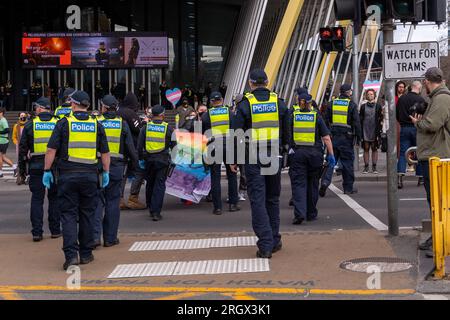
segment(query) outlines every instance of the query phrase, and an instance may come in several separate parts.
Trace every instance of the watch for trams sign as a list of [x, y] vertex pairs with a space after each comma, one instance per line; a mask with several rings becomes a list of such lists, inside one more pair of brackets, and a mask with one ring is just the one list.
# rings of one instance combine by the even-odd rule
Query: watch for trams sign
[[384, 75], [386, 80], [413, 79], [421, 79], [429, 68], [436, 67], [440, 67], [440, 59], [439, 42], [426, 42], [424, 43], [408, 43], [386, 44], [384, 50]]

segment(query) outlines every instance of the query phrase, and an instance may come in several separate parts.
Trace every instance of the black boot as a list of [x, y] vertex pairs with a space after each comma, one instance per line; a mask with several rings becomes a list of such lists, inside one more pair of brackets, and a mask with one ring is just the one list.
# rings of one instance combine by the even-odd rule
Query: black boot
[[403, 181], [403, 177], [404, 176], [400, 175], [398, 177], [398, 189], [403, 189], [404, 187]]

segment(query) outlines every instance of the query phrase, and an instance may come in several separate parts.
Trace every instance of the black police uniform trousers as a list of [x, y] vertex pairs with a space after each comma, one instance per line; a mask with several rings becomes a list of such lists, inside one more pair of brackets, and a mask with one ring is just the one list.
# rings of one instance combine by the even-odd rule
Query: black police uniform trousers
[[[337, 162], [341, 162], [342, 166], [343, 186], [344, 192], [352, 192], [354, 189], [355, 176], [354, 173], [354, 162], [355, 158], [354, 145], [354, 137], [344, 134], [337, 134], [333, 136], [333, 144], [334, 154]], [[331, 185], [334, 171], [334, 167], [329, 167], [325, 175], [322, 180], [322, 187], [328, 187]]]
[[58, 181], [58, 200], [61, 213], [61, 220], [63, 232], [63, 238], [64, 242], [63, 249], [67, 260], [77, 259], [79, 255], [82, 259], [90, 257], [95, 245], [94, 233], [95, 215], [99, 197], [98, 182], [98, 177], [97, 173], [83, 172], [72, 172], [68, 173], [61, 172]]
[[121, 189], [125, 168], [124, 164], [118, 161], [112, 161], [110, 169], [110, 183], [105, 189], [102, 196], [100, 195], [96, 212], [95, 225], [95, 238], [96, 242], [101, 240], [102, 232], [103, 230], [103, 237], [104, 243], [113, 243], [118, 240], [118, 235], [120, 220], [120, 211]]
[[318, 214], [317, 205], [319, 198], [319, 190], [320, 178], [323, 166], [323, 152], [322, 148], [312, 147], [300, 146], [295, 149], [295, 153], [290, 156], [290, 168], [289, 173], [291, 180], [293, 199], [295, 210], [295, 217], [299, 219], [310, 220], [316, 219]]
[[281, 161], [277, 174], [268, 176], [261, 175], [262, 171], [262, 166], [258, 164], [247, 164], [245, 167], [248, 186], [247, 190], [251, 205], [252, 213], [252, 223], [254, 231], [259, 240], [257, 244], [259, 249], [263, 253], [271, 253], [274, 248], [278, 246], [281, 240], [280, 229], [280, 206], [281, 184]]
[[162, 210], [166, 189], [167, 172], [169, 167], [168, 155], [157, 154], [155, 155], [148, 155], [146, 162], [146, 174], [145, 178], [147, 182], [146, 189], [146, 201], [151, 215], [160, 215]]
[[[215, 164], [211, 166], [211, 193], [215, 210], [222, 209], [222, 191], [221, 187], [222, 173], [222, 164]], [[232, 172], [229, 165], [226, 165], [226, 171], [228, 182], [228, 201], [230, 205], [237, 205], [239, 201], [238, 191], [238, 187], [237, 174]], [[224, 156], [224, 163], [226, 163], [226, 156]], [[226, 150], [226, 146], [224, 146], [224, 151]]]
[[[46, 189], [42, 182], [43, 180], [43, 170], [30, 170], [29, 188], [32, 194], [31, 201], [30, 216], [32, 227], [32, 235], [38, 237], [43, 235], [44, 201], [46, 193]], [[61, 235], [61, 228], [60, 213], [58, 208], [57, 195], [57, 188], [55, 184], [52, 184], [50, 189], [47, 194], [48, 202], [48, 216], [49, 228], [52, 236]]]

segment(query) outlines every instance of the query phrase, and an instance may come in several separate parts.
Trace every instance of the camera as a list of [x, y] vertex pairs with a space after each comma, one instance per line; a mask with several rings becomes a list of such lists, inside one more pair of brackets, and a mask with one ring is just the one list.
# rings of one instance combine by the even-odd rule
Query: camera
[[416, 114], [423, 115], [426, 113], [428, 106], [428, 104], [426, 103], [420, 103], [418, 102], [414, 104], [409, 110], [410, 115], [414, 115]]

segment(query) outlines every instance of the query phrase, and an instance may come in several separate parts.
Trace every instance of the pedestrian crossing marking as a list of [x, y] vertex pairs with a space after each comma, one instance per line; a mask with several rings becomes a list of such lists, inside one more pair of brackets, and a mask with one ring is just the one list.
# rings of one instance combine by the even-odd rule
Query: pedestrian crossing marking
[[190, 250], [205, 249], [225, 248], [248, 247], [252, 247], [257, 245], [257, 237], [233, 237], [231, 238], [200, 239], [184, 240], [154, 241], [142, 242], [135, 242], [129, 250], [129, 252], [160, 251]]
[[108, 277], [108, 279], [141, 278], [150, 277], [182, 276], [195, 275], [208, 275], [231, 274], [256, 273], [270, 272], [270, 265], [268, 259], [242, 259], [238, 260], [216, 260], [198, 261], [176, 262], [168, 262], [156, 263], [140, 264], [118, 265]]

